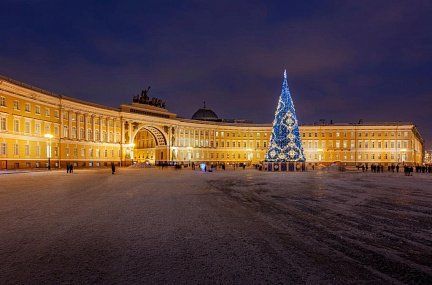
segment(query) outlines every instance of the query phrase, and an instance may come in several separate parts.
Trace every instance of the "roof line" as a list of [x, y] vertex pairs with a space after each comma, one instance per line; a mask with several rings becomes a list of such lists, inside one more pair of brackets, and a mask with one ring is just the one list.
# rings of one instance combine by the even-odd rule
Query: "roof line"
[[86, 104], [91, 106], [105, 109], [113, 111], [120, 111], [120, 108], [111, 107], [92, 102], [79, 99], [59, 94], [28, 84], [5, 76], [0, 74], [0, 79], [7, 81], [10, 83], [29, 89], [46, 95], [60, 99], [64, 99], [77, 103]]

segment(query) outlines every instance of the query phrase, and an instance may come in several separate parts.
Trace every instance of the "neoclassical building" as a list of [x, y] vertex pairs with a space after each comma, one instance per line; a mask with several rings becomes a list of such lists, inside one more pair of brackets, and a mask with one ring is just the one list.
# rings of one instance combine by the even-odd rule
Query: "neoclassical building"
[[[167, 110], [161, 100], [147, 98], [143, 101], [135, 97], [132, 103], [113, 108], [56, 94], [4, 77], [0, 76], [0, 169], [29, 168], [46, 168], [49, 160], [52, 167], [62, 167], [67, 163], [72, 163], [79, 167], [100, 167], [112, 162], [123, 165], [129, 165], [134, 162], [147, 162], [152, 164], [162, 162], [190, 163], [192, 162], [257, 164], [263, 161], [268, 145], [272, 124], [253, 124], [247, 121], [225, 120], [218, 118], [216, 114], [205, 106], [196, 112], [191, 119], [184, 119]], [[307, 164], [328, 164], [336, 162], [352, 165], [381, 163], [385, 165], [392, 164], [422, 164], [424, 159], [423, 141], [415, 125], [411, 123], [392, 122], [371, 124], [361, 123], [301, 125], [300, 131]]]

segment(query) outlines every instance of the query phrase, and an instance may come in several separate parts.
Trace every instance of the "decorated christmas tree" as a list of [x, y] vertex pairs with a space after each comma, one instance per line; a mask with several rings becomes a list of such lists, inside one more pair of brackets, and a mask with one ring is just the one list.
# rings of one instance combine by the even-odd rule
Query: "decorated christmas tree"
[[305, 160], [299, 129], [298, 122], [294, 106], [288, 86], [287, 81], [287, 75], [285, 69], [281, 93], [275, 114], [268, 152], [267, 152], [265, 160], [267, 162], [304, 162]]

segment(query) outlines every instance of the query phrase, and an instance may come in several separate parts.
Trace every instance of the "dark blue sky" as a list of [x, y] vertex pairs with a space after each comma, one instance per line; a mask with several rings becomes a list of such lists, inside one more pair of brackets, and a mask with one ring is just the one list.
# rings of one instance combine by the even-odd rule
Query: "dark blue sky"
[[101, 1], [1, 1], [0, 18], [0, 74], [66, 95], [112, 106], [127, 102], [144, 87], [152, 85], [152, 95], [166, 99], [169, 110], [189, 118], [204, 100], [220, 117], [249, 119], [258, 122], [271, 123], [280, 91], [283, 69], [287, 69], [289, 82], [300, 123], [311, 123], [322, 118], [339, 122], [353, 122], [361, 118], [367, 121], [412, 121], [418, 125], [429, 149], [432, 137], [432, 1], [365, 1]]

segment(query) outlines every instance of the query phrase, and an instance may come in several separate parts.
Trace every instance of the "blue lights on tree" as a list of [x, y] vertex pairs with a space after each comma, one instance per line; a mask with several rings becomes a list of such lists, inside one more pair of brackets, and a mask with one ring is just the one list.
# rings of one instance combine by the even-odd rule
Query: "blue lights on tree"
[[305, 160], [299, 129], [298, 122], [294, 106], [288, 86], [287, 81], [287, 75], [285, 69], [281, 93], [275, 114], [268, 152], [266, 155], [265, 161], [270, 162], [304, 162]]

